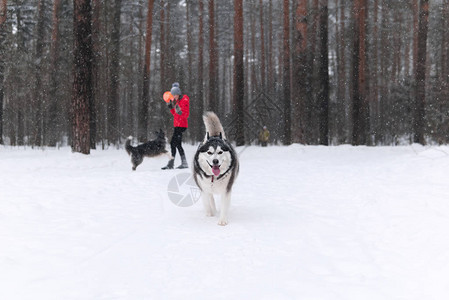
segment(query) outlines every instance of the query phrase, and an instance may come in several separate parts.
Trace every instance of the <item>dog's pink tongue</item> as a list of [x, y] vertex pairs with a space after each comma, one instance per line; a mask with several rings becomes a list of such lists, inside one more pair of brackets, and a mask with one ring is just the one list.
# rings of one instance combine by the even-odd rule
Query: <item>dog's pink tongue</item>
[[220, 173], [220, 168], [218, 166], [214, 166], [213, 168], [212, 166], [212, 171], [215, 176], [218, 176]]

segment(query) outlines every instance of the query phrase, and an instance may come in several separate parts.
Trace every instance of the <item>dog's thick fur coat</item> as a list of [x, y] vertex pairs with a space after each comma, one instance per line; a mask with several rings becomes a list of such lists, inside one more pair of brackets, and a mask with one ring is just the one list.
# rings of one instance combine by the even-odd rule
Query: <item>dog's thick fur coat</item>
[[155, 157], [161, 155], [167, 155], [171, 158], [171, 156], [165, 148], [166, 144], [165, 133], [161, 130], [158, 132], [156, 132], [157, 138], [153, 140], [147, 142], [134, 147], [131, 144], [132, 137], [131, 136], [126, 140], [125, 148], [128, 153], [131, 157], [132, 167], [133, 170], [136, 170], [137, 166], [143, 162], [144, 157]]
[[239, 164], [237, 155], [231, 144], [225, 138], [225, 134], [219, 118], [212, 112], [206, 112], [203, 118], [206, 129], [206, 136], [203, 142], [199, 146], [194, 157], [193, 170], [194, 179], [200, 190], [207, 216], [213, 216], [217, 213], [213, 194], [221, 194], [221, 206], [218, 225], [227, 225], [228, 221], [227, 216], [230, 204], [232, 188], [239, 171]]

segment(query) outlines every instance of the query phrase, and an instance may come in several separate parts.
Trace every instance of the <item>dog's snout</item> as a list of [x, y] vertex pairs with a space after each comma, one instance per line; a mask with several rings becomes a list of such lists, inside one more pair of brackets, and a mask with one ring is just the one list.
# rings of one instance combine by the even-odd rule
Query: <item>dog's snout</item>
[[218, 165], [219, 163], [218, 159], [213, 159], [213, 163], [214, 165]]

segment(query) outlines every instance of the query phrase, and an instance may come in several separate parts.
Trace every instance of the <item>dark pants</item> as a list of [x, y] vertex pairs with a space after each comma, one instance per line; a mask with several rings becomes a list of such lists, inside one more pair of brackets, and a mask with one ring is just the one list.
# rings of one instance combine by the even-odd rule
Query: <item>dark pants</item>
[[179, 127], [175, 127], [174, 130], [173, 135], [171, 139], [170, 146], [171, 144], [171, 154], [174, 158], [176, 154], [176, 149], [178, 149], [179, 154], [182, 156], [184, 156], [184, 151], [182, 147], [182, 135], [184, 131], [186, 131], [187, 128]]

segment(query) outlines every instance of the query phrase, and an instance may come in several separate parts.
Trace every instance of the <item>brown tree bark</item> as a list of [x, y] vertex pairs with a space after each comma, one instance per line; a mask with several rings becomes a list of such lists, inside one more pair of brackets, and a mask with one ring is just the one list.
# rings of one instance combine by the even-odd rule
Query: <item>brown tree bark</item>
[[338, 23], [337, 46], [338, 50], [337, 67], [337, 75], [338, 79], [337, 86], [337, 115], [336, 126], [335, 130], [340, 142], [345, 142], [347, 137], [345, 133], [345, 128], [347, 128], [348, 120], [347, 120], [345, 111], [348, 103], [346, 100], [347, 85], [346, 84], [347, 80], [346, 75], [346, 41], [345, 37], [346, 29], [345, 23], [346, 19], [345, 13], [346, 5], [346, 0], [336, 0], [336, 3], [340, 11]]
[[44, 92], [42, 80], [43, 76], [42, 71], [43, 60], [42, 62], [44, 48], [45, 18], [45, 0], [39, 0], [38, 5], [38, 18], [36, 28], [37, 26], [37, 33], [35, 53], [35, 64], [34, 68], [35, 82], [32, 101], [33, 113], [33, 133], [32, 144], [36, 146], [42, 146], [43, 124], [43, 104]]
[[235, 11], [234, 16], [234, 56], [233, 83], [234, 87], [233, 94], [233, 110], [234, 114], [237, 118], [236, 127], [236, 142], [238, 146], [244, 145], [245, 141], [244, 130], [244, 72], [244, 65], [243, 60], [244, 52], [243, 29], [243, 0], [234, 0], [234, 7]]
[[[202, 124], [202, 116], [204, 112], [204, 75], [203, 71], [204, 61], [204, 7], [203, 0], [199, 0], [199, 27], [198, 50], [198, 82], [199, 86], [198, 93], [197, 105], [198, 113], [196, 120], [196, 124]], [[196, 135], [196, 140], [201, 140], [204, 136], [204, 132], [201, 130], [197, 130]]]
[[273, 4], [273, 0], [269, 0], [268, 24], [268, 55], [267, 59], [268, 65], [267, 67], [268, 71], [267, 75], [267, 80], [268, 90], [270, 93], [274, 91], [274, 75], [273, 52]]
[[363, 145], [367, 143], [367, 138], [369, 126], [369, 104], [366, 95], [366, 0], [355, 0], [354, 5], [354, 34], [353, 57], [353, 136], [352, 145]]
[[164, 0], [161, 0], [160, 21], [160, 49], [161, 47], [160, 56], [160, 69], [161, 87], [171, 87], [171, 83], [168, 79], [166, 75], [166, 60], [168, 51], [167, 40], [166, 28], [167, 28], [166, 24], [167, 20], [166, 15], [165, 13], [168, 8], [168, 6]]
[[59, 13], [61, 4], [60, 0], [54, 0], [53, 4], [52, 21], [51, 47], [50, 50], [51, 59], [50, 74], [51, 78], [49, 96], [49, 103], [45, 113], [47, 115], [46, 119], [47, 135], [47, 144], [50, 146], [56, 146], [58, 138], [59, 128], [58, 116], [59, 108], [57, 96], [56, 94], [58, 86], [58, 76], [59, 46]]
[[100, 22], [100, 16], [101, 0], [93, 0], [93, 4], [92, 23], [92, 36], [93, 58], [92, 65], [93, 95], [92, 100], [90, 104], [90, 141], [91, 149], [96, 149], [97, 135], [97, 119], [100, 100], [100, 83], [101, 77], [99, 73], [100, 63], [101, 59], [100, 30], [101, 23]]
[[283, 68], [283, 89], [284, 117], [284, 122], [283, 145], [291, 145], [291, 106], [290, 83], [291, 78], [290, 75], [290, 31], [289, 0], [284, 0], [283, 3]]
[[151, 52], [152, 33], [153, 17], [154, 0], [148, 0], [148, 8], [147, 17], [146, 32], [145, 53], [143, 73], [143, 87], [142, 96], [139, 107], [139, 115], [138, 138], [141, 140], [147, 140], [147, 129], [149, 109], [149, 94], [150, 74]]
[[89, 108], [90, 99], [92, 96], [92, 42], [91, 35], [92, 31], [91, 24], [91, 0], [74, 0], [74, 66], [72, 103], [71, 107], [72, 115], [72, 151], [86, 154], [90, 154], [90, 124], [89, 120], [90, 116]]
[[427, 36], [428, 28], [429, 6], [429, 0], [420, 0], [418, 34], [418, 47], [416, 67], [415, 77], [416, 87], [416, 96], [414, 128], [414, 142], [424, 145], [426, 144], [425, 137], [425, 88], [426, 74]]
[[208, 8], [209, 12], [209, 89], [207, 103], [207, 109], [211, 111], [217, 112], [218, 106], [218, 90], [217, 86], [218, 74], [218, 58], [216, 41], [215, 32], [215, 0], [209, 0]]
[[292, 100], [292, 110], [293, 108], [292, 117], [292, 140], [296, 143], [304, 143], [304, 127], [306, 126], [305, 117], [307, 80], [307, 67], [306, 69], [307, 58], [307, 0], [296, 0], [295, 24], [294, 43], [292, 61], [293, 68], [292, 79], [293, 84], [297, 87], [296, 92], [291, 94]]
[[119, 119], [119, 89], [120, 53], [120, 35], [121, 23], [120, 19], [121, 13], [122, 0], [115, 0], [114, 5], [111, 38], [112, 49], [111, 54], [110, 75], [110, 90], [107, 113], [108, 119], [108, 142], [115, 144], [119, 143], [120, 136]]

